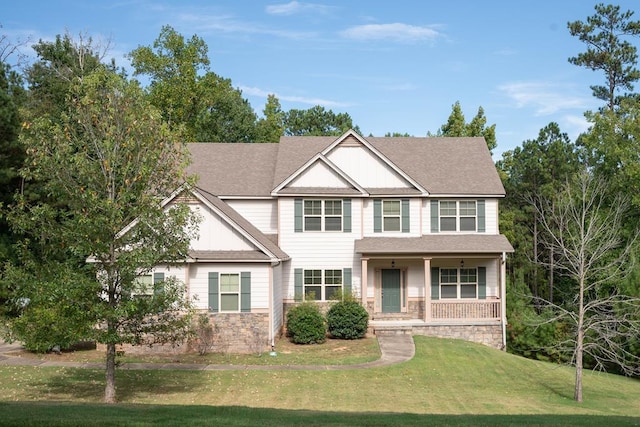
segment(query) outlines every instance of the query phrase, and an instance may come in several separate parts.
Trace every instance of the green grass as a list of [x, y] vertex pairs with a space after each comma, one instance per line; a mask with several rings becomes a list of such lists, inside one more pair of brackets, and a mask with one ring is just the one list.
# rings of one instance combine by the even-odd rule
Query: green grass
[[312, 425], [316, 424], [349, 425], [640, 425], [640, 381], [608, 374], [586, 372], [584, 380], [584, 403], [573, 402], [573, 369], [521, 358], [480, 345], [462, 341], [416, 337], [416, 357], [409, 362], [381, 368], [334, 371], [256, 371], [244, 370], [220, 371], [119, 371], [117, 377], [119, 404], [117, 408], [100, 405], [104, 383], [102, 370], [31, 367], [0, 367], [0, 408], [0, 425], [80, 425], [91, 419], [92, 424], [111, 425], [202, 425]]

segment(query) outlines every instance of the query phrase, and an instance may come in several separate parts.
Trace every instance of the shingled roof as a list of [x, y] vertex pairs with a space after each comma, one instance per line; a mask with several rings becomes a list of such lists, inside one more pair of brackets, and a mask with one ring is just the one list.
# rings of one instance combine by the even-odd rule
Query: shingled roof
[[[274, 189], [313, 157], [327, 148], [339, 138], [304, 136], [300, 137], [282, 137], [279, 144], [213, 143], [188, 144], [193, 160], [188, 172], [199, 176], [198, 187], [222, 197], [243, 196], [248, 197], [269, 197]], [[391, 162], [434, 196], [445, 195], [476, 195], [503, 196], [505, 192], [484, 138], [426, 137], [407, 137], [393, 138], [369, 137], [364, 139]]]

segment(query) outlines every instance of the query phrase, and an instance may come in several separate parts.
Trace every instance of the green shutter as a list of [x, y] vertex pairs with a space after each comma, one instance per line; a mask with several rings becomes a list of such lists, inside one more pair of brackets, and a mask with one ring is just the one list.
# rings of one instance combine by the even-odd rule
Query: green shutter
[[154, 273], [153, 278], [154, 292], [156, 293], [160, 293], [164, 292], [164, 273], [158, 272], [160, 273]]
[[478, 200], [477, 203], [477, 222], [478, 220], [477, 231], [480, 232], [484, 232], [486, 231], [485, 222], [486, 217], [485, 214], [485, 200]]
[[374, 199], [373, 204], [374, 202], [374, 232], [381, 232], [382, 230], [382, 203], [381, 199]]
[[439, 298], [439, 268], [437, 267], [432, 267], [431, 270], [431, 299], [434, 300], [438, 300]]
[[404, 234], [410, 232], [410, 204], [409, 199], [401, 199], [401, 222], [402, 220], [401, 230]]
[[213, 312], [219, 312], [219, 274], [216, 272], [209, 272], [208, 276], [209, 294], [209, 310]]
[[350, 295], [352, 292], [352, 269], [350, 268], [345, 268], [343, 271], [343, 294], [346, 295]]
[[437, 200], [431, 200], [430, 210], [431, 224], [431, 232], [434, 233], [438, 233], [439, 231], [439, 201]]
[[352, 230], [351, 206], [351, 199], [344, 199], [342, 203], [343, 215], [343, 231], [346, 232], [351, 232]]
[[303, 232], [303, 199], [294, 199], [294, 232]]
[[241, 312], [251, 312], [251, 272], [241, 272], [240, 278], [241, 282]]
[[486, 267], [478, 267], [478, 298], [481, 299], [486, 299]]
[[303, 300], [303, 269], [298, 268], [294, 270], [294, 300], [298, 302]]

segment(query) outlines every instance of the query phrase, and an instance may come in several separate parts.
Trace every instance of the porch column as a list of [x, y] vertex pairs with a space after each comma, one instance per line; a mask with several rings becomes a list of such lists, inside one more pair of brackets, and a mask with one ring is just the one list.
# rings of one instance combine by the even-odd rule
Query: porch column
[[506, 254], [504, 251], [498, 260], [500, 268], [500, 282], [501, 286], [500, 293], [501, 303], [500, 301], [501, 311], [502, 335], [503, 352], [507, 350], [506, 345], [506, 327], [507, 323], [506, 314]]
[[367, 301], [368, 279], [368, 258], [362, 257], [361, 260], [361, 302], [364, 308], [367, 309]]
[[427, 324], [431, 319], [431, 258], [423, 258], [424, 262], [424, 283], [425, 289], [424, 296], [425, 294], [424, 303], [424, 320]]

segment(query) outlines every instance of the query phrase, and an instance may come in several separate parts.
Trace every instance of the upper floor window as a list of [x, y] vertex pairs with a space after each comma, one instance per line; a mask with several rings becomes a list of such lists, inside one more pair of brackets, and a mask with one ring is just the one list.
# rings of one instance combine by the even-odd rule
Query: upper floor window
[[380, 199], [373, 199], [374, 217], [374, 232], [401, 232], [406, 233], [410, 231], [410, 206], [409, 199], [384, 200]]
[[476, 232], [485, 232], [485, 204], [484, 200], [463, 200], [459, 201], [453, 200], [433, 200], [431, 203], [432, 214], [431, 218], [432, 222], [432, 232], [445, 231]]
[[384, 200], [383, 203], [383, 231], [401, 231], [401, 204], [400, 200]]
[[351, 232], [351, 199], [331, 199], [327, 200], [315, 199], [309, 199], [305, 200], [299, 199], [295, 199], [295, 232], [308, 231], [339, 231]]

